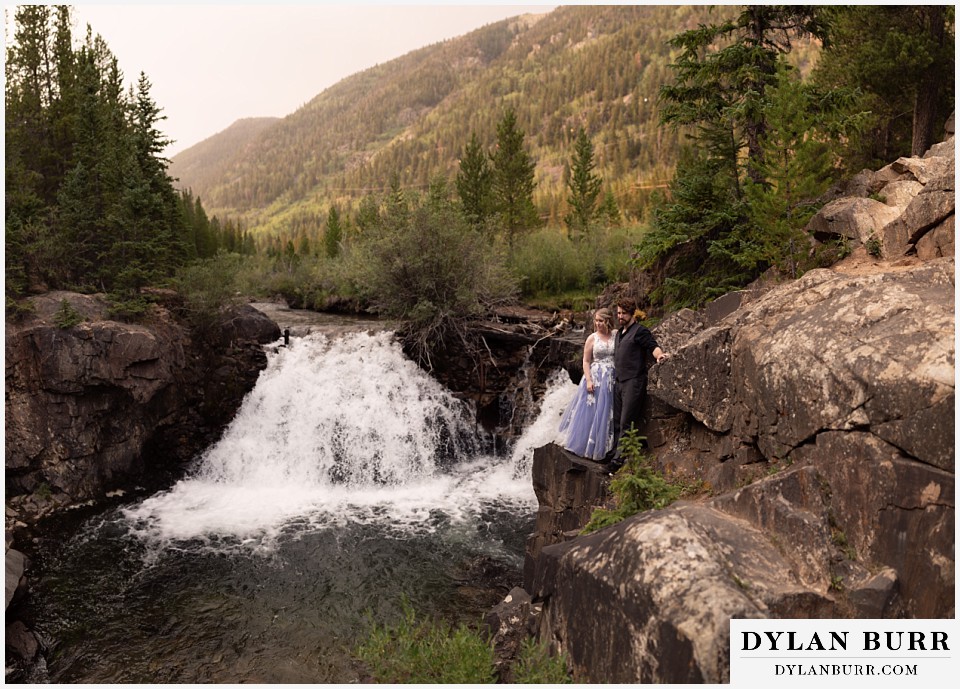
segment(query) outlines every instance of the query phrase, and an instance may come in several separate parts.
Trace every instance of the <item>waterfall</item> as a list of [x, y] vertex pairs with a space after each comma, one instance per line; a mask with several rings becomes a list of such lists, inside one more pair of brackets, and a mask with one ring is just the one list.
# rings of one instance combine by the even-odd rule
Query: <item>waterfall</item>
[[171, 488], [123, 511], [129, 526], [145, 542], [165, 546], [185, 541], [258, 547], [268, 546], [292, 530], [327, 528], [349, 521], [388, 524], [393, 529], [435, 529], [439, 514], [443, 523], [455, 522], [497, 504], [527, 511], [535, 508], [529, 471], [533, 447], [552, 441], [563, 404], [576, 388], [557, 377], [559, 391], [547, 395], [542, 416], [518, 442], [511, 457], [499, 458], [482, 454], [488, 445], [469, 408], [405, 356], [388, 331], [374, 334], [354, 333], [335, 338], [318, 333], [299, 338], [269, 354], [268, 365], [220, 440], [198, 459], [191, 473]]
[[540, 403], [539, 413], [534, 421], [526, 428], [514, 447], [511, 458], [515, 476], [530, 478], [533, 454], [534, 449], [552, 442], [556, 439], [560, 420], [567, 406], [575, 395], [577, 388], [570, 380], [569, 374], [560, 368], [551, 374], [547, 382], [546, 391]]
[[379, 624], [395, 618], [404, 597], [426, 612], [464, 620], [486, 608], [485, 598], [508, 576], [518, 580], [537, 507], [530, 472], [533, 449], [555, 439], [561, 411], [576, 390], [563, 371], [553, 375], [538, 418], [529, 425], [509, 454], [489, 455], [495, 444], [476, 426], [475, 412], [405, 357], [391, 333], [334, 332], [333, 326], [268, 351], [268, 364], [220, 440], [197, 458], [187, 475], [168, 490], [86, 519], [68, 539], [41, 539], [45, 568], [39, 621], [59, 642], [49, 678], [60, 683], [355, 683], [359, 680], [345, 644], [368, 632], [370, 616]]

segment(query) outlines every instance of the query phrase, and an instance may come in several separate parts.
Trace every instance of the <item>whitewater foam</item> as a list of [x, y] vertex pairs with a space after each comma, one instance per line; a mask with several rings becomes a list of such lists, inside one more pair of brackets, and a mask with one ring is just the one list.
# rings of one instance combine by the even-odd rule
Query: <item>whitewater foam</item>
[[576, 389], [563, 374], [556, 375], [544, 400], [540, 418], [527, 430], [508, 459], [483, 454], [484, 438], [468, 407], [403, 355], [391, 332], [351, 334], [336, 338], [310, 334], [269, 355], [268, 365], [222, 438], [199, 459], [195, 471], [172, 487], [122, 511], [130, 529], [144, 541], [156, 545], [187, 541], [250, 544], [268, 549], [296, 523], [298, 528], [327, 528], [348, 522], [388, 524], [391, 528], [429, 530], [440, 524], [468, 520], [494, 505], [517, 510], [536, 509], [529, 473], [533, 448], [554, 439], [559, 416]]

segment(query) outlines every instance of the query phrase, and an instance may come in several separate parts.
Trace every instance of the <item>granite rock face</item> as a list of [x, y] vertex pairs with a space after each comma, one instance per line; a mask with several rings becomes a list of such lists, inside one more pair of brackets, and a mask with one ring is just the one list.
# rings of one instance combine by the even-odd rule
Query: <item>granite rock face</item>
[[44, 646], [21, 614], [19, 601], [25, 598], [28, 561], [13, 545], [40, 519], [78, 505], [102, 501], [115, 491], [124, 492], [160, 470], [174, 471], [214, 440], [236, 411], [267, 362], [262, 346], [280, 337], [278, 325], [248, 306], [227, 309], [212, 331], [218, 337], [201, 343], [166, 309], [157, 305], [144, 323], [132, 324], [111, 320], [104, 300], [98, 296], [54, 292], [31, 298], [32, 311], [24, 320], [6, 323], [5, 363], [6, 369], [6, 537], [7, 677], [17, 678], [34, 663]]
[[551, 445], [534, 453], [534, 484], [540, 503], [536, 532], [528, 542], [524, 587], [544, 606], [540, 635], [567, 654], [579, 682], [728, 682], [728, 622], [731, 617], [833, 618], [950, 618], [955, 614], [954, 259], [940, 258], [928, 262], [891, 265], [862, 274], [821, 269], [765, 292], [732, 295], [730, 308], [677, 313], [653, 331], [672, 357], [651, 369], [648, 390], [651, 401], [641, 429], [661, 470], [668, 476], [701, 481], [708, 492], [698, 500], [639, 515], [589, 536], [577, 536], [593, 508], [609, 499], [602, 468]]
[[[176, 463], [187, 458], [231, 416], [267, 361], [260, 345], [280, 337], [278, 327], [257, 312], [233, 311], [224, 314], [225, 324], [239, 329], [228, 344], [193, 342], [190, 332], [159, 306], [144, 324], [123, 323], [109, 319], [105, 302], [96, 296], [57, 292], [32, 298], [34, 312], [21, 322], [7, 323], [5, 353], [6, 375], [6, 479], [8, 492], [14, 496], [41, 495], [55, 507], [102, 497], [107, 491], [130, 485], [151, 468], [150, 463]], [[67, 328], [57, 324], [57, 315], [67, 307], [82, 320]]]
[[788, 460], [795, 449], [814, 442], [819, 432], [867, 429], [911, 458], [953, 472], [954, 388], [953, 304], [954, 260], [939, 259], [918, 266], [861, 276], [819, 269], [770, 292], [743, 309], [692, 337], [671, 359], [651, 371], [649, 391], [659, 401], [684, 412], [715, 434], [731, 439], [716, 450], [722, 460], [732, 456], [722, 454], [737, 446], [753, 445], [767, 461]]
[[540, 554], [544, 547], [575, 538], [578, 532], [589, 520], [593, 510], [604, 505], [609, 498], [607, 472], [603, 467], [595, 462], [578, 457], [556, 445], [550, 445], [534, 449], [532, 474], [534, 490], [539, 504], [533, 534], [528, 538], [524, 566], [524, 587], [531, 591], [537, 574]]
[[568, 655], [576, 680], [588, 683], [722, 683], [729, 680], [729, 618], [834, 616], [836, 603], [792, 577], [790, 562], [762, 531], [705, 505], [681, 504], [660, 512], [648, 512], [590, 535], [545, 548], [533, 596], [545, 601], [540, 635]]

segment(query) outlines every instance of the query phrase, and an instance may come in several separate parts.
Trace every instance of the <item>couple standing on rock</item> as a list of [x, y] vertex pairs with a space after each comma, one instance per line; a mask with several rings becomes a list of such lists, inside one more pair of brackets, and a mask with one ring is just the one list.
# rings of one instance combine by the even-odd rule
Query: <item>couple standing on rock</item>
[[608, 308], [597, 309], [594, 316], [594, 331], [585, 341], [583, 357], [583, 376], [576, 394], [561, 418], [559, 440], [564, 448], [580, 456], [610, 465], [611, 473], [615, 473], [623, 464], [619, 444], [622, 433], [632, 427], [639, 428], [646, 394], [648, 352], [658, 363], [668, 356], [658, 345], [650, 330], [637, 321], [637, 304], [632, 299], [621, 299], [617, 306], [618, 330], [614, 331], [613, 316]]

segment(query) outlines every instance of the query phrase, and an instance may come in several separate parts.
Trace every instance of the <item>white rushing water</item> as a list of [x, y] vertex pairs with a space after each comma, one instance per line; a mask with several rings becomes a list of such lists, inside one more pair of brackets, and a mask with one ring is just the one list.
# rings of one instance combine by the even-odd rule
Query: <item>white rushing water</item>
[[536, 507], [530, 476], [532, 449], [554, 439], [561, 411], [576, 390], [564, 373], [556, 376], [545, 399], [541, 416], [520, 439], [511, 457], [499, 459], [481, 454], [484, 440], [465, 405], [405, 357], [388, 332], [374, 334], [356, 333], [333, 339], [319, 334], [296, 339], [269, 355], [269, 363], [221, 440], [199, 458], [194, 472], [171, 488], [123, 511], [134, 532], [151, 545], [169, 546], [182, 541], [231, 541], [235, 546], [268, 547], [290, 529], [319, 529], [347, 522], [372, 522], [402, 529], [432, 529], [441, 515], [443, 524], [455, 523], [488, 508], [530, 511]]

